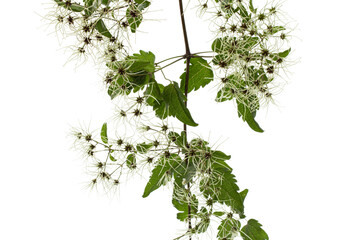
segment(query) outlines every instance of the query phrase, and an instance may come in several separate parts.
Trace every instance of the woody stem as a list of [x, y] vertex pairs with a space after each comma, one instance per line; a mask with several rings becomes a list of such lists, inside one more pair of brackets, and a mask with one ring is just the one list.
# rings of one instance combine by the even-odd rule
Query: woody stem
[[[179, 0], [179, 4], [180, 12], [182, 27], [185, 46], [186, 53], [185, 53], [184, 57], [186, 60], [186, 70], [185, 85], [185, 89], [184, 93], [185, 95], [185, 99], [184, 103], [187, 108], [188, 87], [189, 77], [189, 70], [190, 62], [192, 55], [190, 51], [189, 43], [187, 33], [185, 20], [184, 15], [183, 4], [182, 0]], [[188, 232], [190, 232], [192, 228], [191, 219], [191, 204], [189, 199], [188, 206]], [[191, 192], [190, 190], [191, 186], [189, 182], [187, 184], [188, 196], [190, 200], [191, 198]], [[185, 133], [185, 139], [187, 139], [187, 126], [185, 123], [183, 129]], [[187, 164], [188, 161], [188, 157], [189, 156], [185, 155], [185, 160]], [[191, 234], [188, 239], [191, 240]]]

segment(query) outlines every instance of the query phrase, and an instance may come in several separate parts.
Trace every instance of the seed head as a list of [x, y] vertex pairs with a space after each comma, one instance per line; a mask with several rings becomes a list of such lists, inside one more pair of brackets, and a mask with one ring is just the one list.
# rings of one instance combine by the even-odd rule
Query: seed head
[[261, 21], [265, 20], [266, 16], [264, 13], [262, 13], [258, 15], [258, 19]]
[[130, 144], [126, 144], [125, 148], [123, 149], [127, 152], [129, 152], [133, 150], [133, 146]]
[[168, 126], [166, 125], [164, 125], [161, 127], [162, 131], [166, 132], [168, 130]]
[[92, 140], [92, 135], [91, 134], [87, 134], [85, 137], [85, 140], [88, 142]]
[[138, 109], [135, 109], [133, 113], [134, 113], [134, 115], [138, 117], [139, 115], [140, 117], [143, 113]]
[[118, 139], [116, 143], [117, 143], [118, 146], [123, 146], [121, 145], [125, 142], [121, 139]]
[[156, 140], [153, 142], [153, 145], [156, 149], [160, 144], [160, 142]]
[[144, 97], [140, 97], [140, 96], [136, 98], [136, 102], [139, 104], [142, 104], [144, 101]]

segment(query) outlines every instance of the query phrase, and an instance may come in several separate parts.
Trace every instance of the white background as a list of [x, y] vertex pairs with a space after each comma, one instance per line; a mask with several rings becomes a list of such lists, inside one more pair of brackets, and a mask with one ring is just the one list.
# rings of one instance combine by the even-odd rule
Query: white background
[[[272, 240], [358, 239], [360, 205], [359, 100], [360, 79], [359, 74], [359, 2], [354, 0], [342, 1], [289, 1], [283, 3], [283, 8], [298, 24], [298, 30], [294, 32], [293, 59], [301, 58], [300, 62], [289, 69], [288, 84], [280, 95], [274, 96], [277, 104], [261, 111], [257, 119], [266, 132], [262, 134], [254, 133], [236, 116], [235, 107], [230, 103], [205, 105], [214, 98], [215, 90], [201, 90], [189, 97], [190, 108], [194, 118], [200, 125], [196, 131], [213, 142], [228, 139], [218, 148], [232, 155], [231, 162], [240, 186], [250, 190], [245, 203], [247, 216], [260, 220]], [[67, 136], [72, 126], [84, 125], [96, 130], [111, 115], [113, 107], [101, 82], [101, 77], [91, 63], [80, 67], [76, 72], [71, 64], [63, 66], [69, 57], [58, 44], [52, 25], [46, 30], [46, 25], [38, 14], [43, 15], [48, 5], [38, 1], [4, 1], [2, 5], [1, 22], [0, 141], [0, 187], [0, 239], [8, 240], [33, 239], [41, 240], [86, 239], [149, 239], [166, 240], [171, 239], [185, 227], [175, 219], [176, 210], [171, 206], [171, 192], [165, 188], [154, 193], [146, 199], [140, 198], [147, 180], [130, 180], [122, 186], [119, 196], [110, 199], [98, 192], [89, 193], [83, 186], [90, 178], [85, 172], [83, 160], [75, 152], [71, 151], [72, 139]], [[137, 36], [139, 48], [154, 51], [158, 60], [183, 53], [183, 47], [177, 1], [155, 0], [151, 10], [164, 9], [151, 15], [158, 14], [158, 19], [170, 19], [162, 21], [147, 21], [141, 26], [148, 32]], [[199, 25], [196, 19], [188, 18], [190, 42], [193, 51], [207, 50], [212, 38], [202, 39], [208, 33], [207, 24]], [[179, 76], [185, 67], [180, 64], [174, 71], [174, 76]], [[187, 16], [193, 13], [189, 7]], [[151, 30], [145, 26], [155, 26]]]

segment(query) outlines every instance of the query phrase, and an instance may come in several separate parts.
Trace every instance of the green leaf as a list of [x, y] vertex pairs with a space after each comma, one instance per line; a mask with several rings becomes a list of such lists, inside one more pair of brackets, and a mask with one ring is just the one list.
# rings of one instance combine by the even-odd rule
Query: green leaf
[[213, 61], [212, 59], [213, 64], [218, 65], [223, 68], [225, 68], [232, 64], [232, 63], [234, 59], [226, 56], [225, 54], [219, 54], [215, 56], [214, 55]]
[[190, 146], [193, 148], [204, 150], [206, 150], [208, 145], [209, 145], [209, 142], [206, 141], [200, 138], [195, 138], [190, 141]]
[[165, 119], [166, 118], [169, 116], [169, 111], [166, 103], [164, 102], [166, 101], [161, 101], [160, 103], [155, 106], [154, 107], [156, 116], [161, 119]]
[[[107, 63], [108, 67], [115, 72], [118, 72], [120, 68], [125, 69], [126, 74], [122, 75], [118, 75], [116, 81], [111, 82], [110, 87], [109, 85], [108, 93], [112, 99], [121, 94], [129, 94], [131, 91], [136, 92], [144, 88], [146, 84], [150, 84], [158, 89], [159, 87], [154, 78], [153, 73], [155, 69], [155, 55], [151, 52], [147, 52], [140, 50], [140, 54], [135, 54], [126, 58], [126, 59], [122, 61], [118, 61], [111, 63]], [[162, 96], [158, 97], [162, 94], [158, 91], [152, 94], [157, 94], [158, 99], [162, 99]], [[154, 106], [154, 104], [151, 105]]]
[[[259, 69], [258, 69], [253, 66], [249, 66], [251, 67], [248, 67], [246, 72], [244, 73], [247, 75], [246, 78], [247, 79], [246, 84], [249, 86], [254, 86], [256, 87], [255, 83], [257, 82], [263, 85], [270, 83], [272, 80], [272, 78], [269, 79], [267, 76], [263, 67], [259, 67]], [[254, 100], [256, 95], [253, 95], [251, 100]]]
[[185, 102], [185, 97], [184, 95], [179, 88], [178, 83], [174, 82], [170, 84], [164, 88], [163, 93], [163, 97], [165, 101], [169, 111], [169, 115], [171, 116], [175, 116], [177, 118], [182, 122], [190, 126], [197, 126], [198, 124], [194, 122], [194, 121], [188, 109], [185, 105], [184, 100]]
[[240, 41], [236, 39], [238, 38], [226, 36], [222, 38], [218, 38], [214, 40], [211, 47], [214, 52], [218, 53], [222, 53], [228, 51], [230, 46], [234, 45], [235, 42]]
[[58, 0], [54, 0], [58, 5], [63, 7], [74, 12], [80, 12], [84, 10], [85, 8], [85, 7], [79, 4], [75, 3], [70, 3], [72, 4], [68, 7], [65, 2]]
[[286, 28], [282, 26], [274, 26], [272, 27], [268, 27], [268, 31], [270, 34], [274, 34], [280, 31], [286, 30]]
[[223, 161], [228, 160], [232, 157], [230, 155], [226, 155], [226, 154], [220, 151], [211, 151], [211, 154], [212, 160], [219, 161]]
[[218, 91], [215, 101], [218, 102], [222, 102], [227, 101], [233, 99], [234, 95], [231, 91], [232, 90], [229, 85], [226, 85]]
[[181, 135], [175, 132], [172, 131], [168, 133], [168, 135], [169, 139], [173, 142], [178, 146], [182, 148], [186, 148], [187, 144], [186, 135], [185, 131], [183, 131], [182, 130]]
[[135, 54], [131, 56], [128, 57], [125, 61], [129, 66], [127, 70], [127, 71], [129, 75], [131, 84], [132, 84], [134, 89], [133, 90], [134, 93], [138, 91], [144, 87], [147, 84], [154, 81], [153, 77], [153, 73], [155, 70], [155, 62], [154, 64], [155, 59], [155, 55], [151, 52], [147, 52], [140, 50], [140, 54]]
[[291, 48], [289, 48], [289, 49], [282, 52], [278, 53], [279, 57], [284, 58], [288, 56], [291, 51]]
[[174, 207], [179, 211], [181, 211], [177, 214], [177, 218], [181, 221], [185, 221], [189, 216], [189, 205], [190, 203], [191, 213], [190, 211], [192, 218], [198, 211], [198, 199], [197, 201], [196, 195], [191, 195], [190, 201], [189, 202], [189, 197], [184, 184], [183, 185], [182, 179], [178, 177], [180, 168], [178, 167], [176, 172], [174, 173], [175, 177], [173, 192], [173, 197], [172, 202]]
[[234, 5], [234, 1], [232, 0], [215, 0], [216, 3], [220, 2], [220, 6], [221, 10], [225, 13], [225, 18], [229, 18], [240, 9], [236, 8], [235, 10]]
[[260, 39], [257, 37], [245, 36], [241, 38], [237, 38], [227, 36], [222, 38], [218, 38], [214, 40], [211, 47], [214, 52], [219, 53], [216, 57], [213, 61], [216, 65], [222, 59], [223, 59], [223, 61], [230, 57], [227, 56], [237, 54], [241, 57], [242, 57], [249, 54], [249, 51], [251, 51], [253, 47], [259, 43]]
[[239, 44], [247, 51], [251, 51], [251, 50], [255, 45], [259, 43], [260, 39], [257, 37], [244, 36], [243, 39], [244, 40], [241, 40]]
[[138, 54], [136, 53], [129, 57], [130, 61], [131, 59], [133, 63], [131, 65], [129, 69], [129, 71], [134, 72], [145, 71], [149, 73], [153, 73], [155, 70], [155, 55], [151, 52], [150, 51], [148, 52], [141, 50], [140, 49], [140, 54]]
[[157, 117], [161, 119], [165, 119], [169, 114], [169, 112], [166, 106], [166, 104], [162, 95], [162, 94], [164, 87], [163, 85], [156, 82], [155, 79], [150, 79], [149, 85], [148, 86], [145, 92], [145, 96], [149, 96], [148, 97], [146, 101], [149, 105], [153, 107], [153, 111], [154, 110]]
[[[240, 196], [242, 200], [243, 198], [243, 201], [246, 197], [248, 193], [248, 189], [244, 189], [244, 190], [240, 192]], [[240, 218], [242, 219], [246, 217], [244, 214], [240, 214]]]
[[131, 169], [135, 169], [136, 167], [136, 158], [134, 154], [129, 154], [127, 157], [126, 163], [127, 167]]
[[[188, 205], [189, 203], [187, 201], [188, 196], [178, 196], [180, 195], [176, 194], [176, 191], [182, 192], [186, 192], [186, 190], [185, 189], [175, 190], [179, 188], [175, 183], [174, 186], [174, 192], [172, 202], [174, 207], [179, 211], [181, 212], [177, 213], [177, 219], [181, 220], [179, 221], [186, 221], [184, 220], [188, 219], [189, 213]], [[192, 195], [191, 198], [190, 202], [191, 210], [191, 216], [193, 216], [197, 213], [198, 207], [198, 201], [196, 197], [196, 195]]]
[[146, 142], [139, 144], [136, 146], [137, 151], [142, 154], [147, 153], [152, 146], [153, 148], [153, 143], [144, 143]]
[[143, 19], [143, 17], [141, 11], [134, 5], [130, 5], [127, 9], [126, 13], [126, 17], [130, 27], [132, 33], [135, 33], [137, 28], [138, 28], [141, 23]]
[[107, 128], [107, 123], [105, 123], [102, 125], [101, 134], [101, 140], [104, 142], [102, 143], [108, 144]]
[[111, 0], [102, 0], [102, 4], [105, 5], [109, 5], [110, 1]]
[[229, 100], [233, 99], [236, 95], [236, 93], [238, 93], [242, 91], [246, 91], [246, 83], [240, 73], [235, 73], [225, 78], [226, 83], [225, 84], [218, 92], [215, 101], [220, 102], [228, 101]]
[[196, 174], [197, 170], [194, 164], [194, 163], [193, 159], [189, 158], [188, 158], [187, 162], [185, 161], [182, 162], [177, 168], [175, 174], [174, 172], [174, 177], [175, 181], [178, 186], [183, 186], [187, 183], [191, 181], [191, 180]]
[[262, 226], [257, 220], [251, 219], [247, 222], [247, 224], [241, 230], [241, 235], [244, 240], [269, 240], [269, 238], [267, 234], [261, 227]]
[[131, 92], [132, 88], [131, 84], [127, 81], [121, 76], [119, 76], [116, 80], [111, 83], [108, 89], [108, 95], [113, 99], [119, 95], [124, 94], [128, 94]]
[[223, 46], [224, 42], [223, 42], [222, 38], [218, 38], [214, 40], [211, 47], [212, 51], [217, 52], [215, 53], [220, 53], [224, 47]]
[[195, 227], [196, 232], [198, 233], [202, 233], [206, 232], [210, 224], [210, 219], [208, 218], [203, 218]]
[[133, 87], [133, 92], [135, 93], [140, 90], [144, 88], [145, 85], [149, 83], [151, 75], [144, 72], [143, 72], [136, 74], [132, 75], [131, 74], [129, 78]]
[[218, 228], [218, 232], [217, 237], [219, 240], [226, 239], [231, 240], [235, 238], [238, 234], [240, 230], [241, 225], [240, 221], [237, 220], [232, 218], [227, 218], [223, 220], [222, 219], [221, 223]]
[[135, 3], [137, 3], [137, 9], [141, 11], [142, 11], [150, 6], [151, 3], [149, 1], [143, 0], [135, 0]]
[[291, 48], [288, 49], [282, 52], [278, 53], [273, 53], [269, 55], [269, 58], [270, 60], [268, 60], [271, 64], [275, 64], [270, 61], [271, 60], [276, 61], [278, 61], [280, 59], [286, 58], [289, 54], [291, 52]]
[[213, 212], [212, 214], [219, 217], [224, 215], [225, 213], [226, 212], [215, 211], [217, 212]]
[[201, 219], [201, 220], [195, 227], [195, 229], [197, 233], [201, 233], [206, 232], [210, 224], [210, 219], [209, 214], [206, 208], [204, 207], [203, 206], [198, 214], [198, 215]]
[[[197, 91], [200, 87], [204, 87], [212, 81], [214, 76], [213, 72], [210, 66], [207, 61], [202, 58], [201, 58], [195, 57], [197, 58], [191, 58], [190, 62], [189, 71], [188, 92], [188, 93], [192, 91], [193, 90]], [[180, 87], [183, 93], [184, 91], [185, 93], [186, 72], [186, 71], [180, 76], [181, 82]]]
[[257, 9], [254, 8], [252, 0], [250, 0], [249, 4], [249, 8], [251, 12], [256, 14], [257, 10]]
[[246, 104], [239, 101], [237, 101], [237, 105], [238, 113], [239, 117], [242, 117], [243, 120], [247, 122], [251, 129], [252, 128], [254, 131], [259, 132], [264, 132], [264, 131], [255, 120], [255, 116], [256, 112], [251, 112], [249, 108]]
[[250, 17], [245, 7], [241, 3], [237, 3], [239, 4], [239, 7], [237, 11], [239, 11], [239, 14], [243, 19], [246, 22], [250, 20]]
[[95, 27], [96, 30], [101, 34], [106, 37], [110, 38], [112, 37], [111, 33], [110, 33], [102, 19], [99, 19], [96, 24]]
[[91, 16], [99, 6], [100, 4], [98, 0], [84, 0], [85, 6], [85, 15], [87, 16]]
[[115, 161], [113, 162], [117, 161], [111, 154], [109, 156], [111, 161]]
[[156, 109], [155, 105], [156, 106], [160, 104], [160, 100], [161, 102], [163, 100], [162, 93], [163, 85], [157, 83], [155, 79], [151, 78], [153, 79], [150, 79], [149, 83], [144, 93], [147, 98], [146, 102], [151, 106], [155, 107], [154, 108], [155, 111]]
[[240, 215], [240, 217], [244, 217], [244, 207], [243, 203], [246, 195], [243, 192], [239, 193], [239, 187], [237, 186], [235, 177], [232, 173], [231, 167], [222, 160], [217, 160], [211, 164], [211, 168], [213, 173], [209, 178], [203, 179], [200, 182], [200, 188], [201, 192], [203, 192], [205, 197], [209, 196], [215, 201], [225, 204], [230, 207], [232, 210]]
[[152, 173], [148, 182], [146, 186], [142, 197], [144, 198], [148, 196], [152, 192], [159, 188], [161, 185], [165, 185], [171, 178], [173, 174], [181, 163], [181, 158], [176, 154], [170, 154], [172, 155], [168, 158], [164, 158], [166, 157], [162, 156], [157, 164], [152, 171]]
[[128, 64], [124, 64], [126, 63], [123, 61], [116, 61], [114, 62], [110, 62], [106, 63], [106, 66], [110, 69], [116, 72], [117, 72], [120, 67], [126, 68], [127, 66], [128, 68]]

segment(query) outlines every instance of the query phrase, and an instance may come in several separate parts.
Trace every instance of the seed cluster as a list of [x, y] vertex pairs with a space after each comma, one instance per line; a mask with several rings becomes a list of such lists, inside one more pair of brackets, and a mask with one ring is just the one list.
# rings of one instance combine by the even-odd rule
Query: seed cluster
[[217, 38], [213, 41], [212, 49], [216, 54], [212, 62], [217, 70], [221, 84], [216, 100], [220, 102], [233, 99], [249, 108], [252, 113], [259, 109], [261, 103], [266, 103], [270, 100], [278, 85], [274, 80], [281, 70], [285, 69], [287, 63], [286, 58], [289, 54], [291, 50], [287, 45], [287, 40], [289, 36], [289, 31], [281, 19], [282, 13], [279, 6], [275, 5], [266, 6], [262, 9], [258, 9], [254, 7], [252, 1], [246, 0], [214, 0], [212, 9], [210, 6], [210, 1], [200, 1], [199, 5], [202, 10], [212, 15], [214, 32], [217, 34]]
[[142, 0], [84, 0], [81, 4], [71, 0], [54, 0], [56, 7], [55, 11], [51, 12], [47, 18], [56, 25], [56, 31], [66, 38], [71, 36], [76, 38], [76, 44], [69, 46], [74, 53], [69, 60], [76, 60], [80, 63], [84, 62], [88, 56], [92, 56], [96, 61], [113, 62], [123, 58], [128, 55], [127, 47], [124, 44], [124, 40], [128, 39], [129, 33], [134, 33], [136, 29], [140, 24], [147, 7], [150, 5], [150, 1]]

